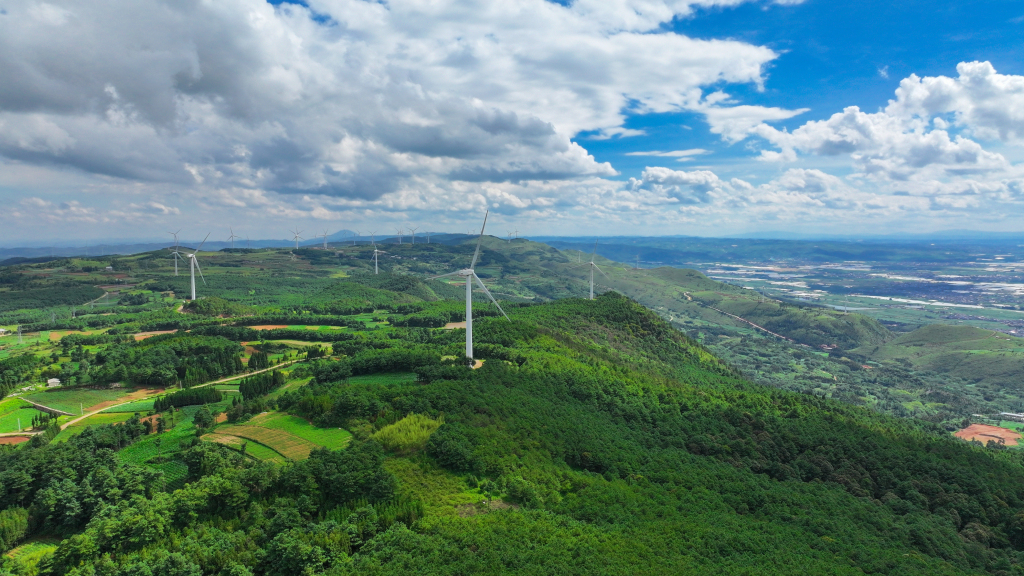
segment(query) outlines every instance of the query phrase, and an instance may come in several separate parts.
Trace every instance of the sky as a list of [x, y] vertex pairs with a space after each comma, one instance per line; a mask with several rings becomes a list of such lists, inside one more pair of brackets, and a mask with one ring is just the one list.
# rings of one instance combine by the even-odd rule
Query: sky
[[492, 233], [518, 228], [520, 235], [720, 235], [768, 232], [831, 234], [917, 233], [946, 230], [1019, 231], [1024, 211], [1024, 5], [1017, 0], [933, 1], [719, 0], [479, 0], [311, 0], [302, 4], [243, 0], [156, 2], [150, 0], [0, 1], [0, 247], [51, 241], [168, 239], [179, 228], [183, 238], [227, 239], [229, 227], [244, 238], [285, 238], [295, 226], [311, 235], [341, 229], [394, 232], [396, 226], [459, 233], [474, 228], [489, 208]]

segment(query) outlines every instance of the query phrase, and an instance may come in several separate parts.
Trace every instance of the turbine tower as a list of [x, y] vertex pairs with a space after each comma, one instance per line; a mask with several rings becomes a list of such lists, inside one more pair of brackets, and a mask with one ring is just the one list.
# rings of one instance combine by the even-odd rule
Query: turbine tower
[[195, 273], [198, 268], [200, 276], [204, 284], [206, 284], [197, 260], [196, 255], [209, 237], [209, 232], [206, 237], [196, 250], [192, 253], [187, 253], [186, 255], [189, 260], [190, 265], [191, 283], [190, 281], [191, 291], [191, 300], [196, 301], [196, 292]]
[[410, 227], [409, 230], [411, 234], [411, 243], [415, 245], [415, 231], [419, 228], [414, 228]]
[[511, 321], [480, 279], [475, 273], [475, 265], [478, 259], [487, 219], [488, 211], [485, 211], [485, 216], [478, 240], [475, 252], [469, 267], [465, 269], [435, 277], [440, 278], [450, 276], [458, 276], [466, 278], [466, 361], [471, 368], [474, 364], [472, 338], [472, 283], [474, 279], [506, 319]]
[[604, 273], [594, 261], [594, 257], [596, 253], [596, 248], [597, 242], [595, 241], [594, 251], [592, 252], [590, 261], [586, 263], [590, 268], [590, 294], [589, 299], [594, 301], [594, 273], [595, 269], [603, 275], [605, 276], [605, 278], [610, 280], [606, 273]]
[[360, 235], [360, 232], [356, 229], [352, 238], [352, 245], [355, 246], [356, 244], [357, 239]]
[[302, 231], [296, 228], [293, 232], [292, 230], [294, 236], [293, 239], [295, 242], [295, 248], [297, 251], [298, 247], [298, 241], [304, 239], [299, 235], [303, 232]]
[[321, 235], [319, 235], [323, 237], [323, 249], [327, 251], [327, 240], [328, 234], [329, 236], [328, 230], [325, 229]]
[[396, 231], [398, 239], [398, 242], [401, 246], [402, 242], [402, 238], [403, 230], [400, 228], [396, 228]]
[[175, 268], [175, 276], [179, 275], [178, 274], [178, 260], [182, 258], [178, 249], [178, 238], [177, 236], [180, 231], [180, 229], [176, 232], [170, 232], [173, 236], [175, 240], [175, 244], [174, 249], [172, 252]]
[[232, 250], [234, 247], [234, 239], [236, 238], [240, 238], [240, 236], [234, 235], [233, 232], [233, 228], [229, 227], [230, 234], [229, 239], [231, 246]]
[[379, 274], [378, 263], [378, 254], [383, 253], [387, 253], [377, 248], [374, 242], [373, 244], [373, 254], [375, 271], [375, 275]]

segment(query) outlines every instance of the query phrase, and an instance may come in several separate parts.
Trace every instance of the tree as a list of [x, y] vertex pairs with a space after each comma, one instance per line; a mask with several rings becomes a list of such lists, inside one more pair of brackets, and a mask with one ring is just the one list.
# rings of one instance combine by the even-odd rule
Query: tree
[[214, 418], [207, 405], [203, 405], [196, 414], [193, 419], [194, 423], [199, 430], [205, 430], [214, 424]]

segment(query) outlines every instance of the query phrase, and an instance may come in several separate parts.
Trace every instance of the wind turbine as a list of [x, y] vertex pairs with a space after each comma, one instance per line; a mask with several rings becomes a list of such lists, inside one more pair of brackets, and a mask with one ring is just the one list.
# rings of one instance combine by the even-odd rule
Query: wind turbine
[[357, 239], [360, 235], [360, 232], [356, 229], [352, 238], [352, 245], [355, 246], [356, 244]]
[[321, 235], [319, 235], [323, 237], [323, 249], [327, 251], [327, 236], [329, 235], [328, 230], [325, 229]]
[[191, 277], [191, 300], [196, 301], [195, 276], [196, 269], [199, 269], [200, 276], [204, 284], [206, 284], [197, 260], [196, 255], [209, 237], [209, 232], [206, 237], [196, 250], [192, 253], [187, 253], [186, 255], [189, 260]]
[[469, 267], [465, 269], [435, 277], [440, 278], [450, 276], [460, 276], [466, 278], [466, 359], [470, 367], [474, 366], [472, 339], [472, 283], [474, 279], [507, 320], [511, 321], [475, 272], [474, 268], [479, 256], [483, 236], [489, 211], [485, 211], [485, 216], [478, 240], [475, 252]]
[[398, 242], [401, 246], [402, 242], [402, 236], [403, 230], [400, 228], [396, 228], [397, 236], [398, 238]]
[[295, 248], [297, 251], [298, 247], [298, 241], [304, 239], [299, 235], [303, 232], [302, 231], [296, 228], [293, 232], [294, 236], [293, 240], [295, 241]]
[[512, 231], [510, 230], [508, 231], [507, 232], [507, 243], [510, 243], [512, 239]]
[[378, 253], [387, 253], [377, 248], [374, 242], [373, 244], [373, 254], [375, 270], [375, 275], [379, 274], [378, 265]]
[[247, 249], [250, 249], [250, 240], [248, 236], [246, 236], [247, 245]]
[[591, 260], [587, 264], [590, 268], [590, 295], [589, 299], [594, 301], [594, 271], [595, 269], [603, 275], [605, 276], [605, 278], [610, 280], [606, 273], [604, 273], [594, 261], [594, 257], [596, 253], [596, 249], [597, 241], [595, 241], [594, 250], [591, 255]]
[[180, 253], [178, 251], [178, 239], [177, 235], [180, 231], [180, 229], [176, 232], [170, 232], [173, 236], [175, 240], [175, 244], [174, 249], [172, 252], [175, 268], [175, 276], [179, 275], [178, 274], [178, 260], [181, 259]]
[[410, 227], [409, 230], [411, 233], [411, 243], [415, 245], [415, 231], [419, 228], [414, 228]]
[[426, 232], [425, 232], [427, 239], [427, 244], [430, 244], [430, 232], [428, 231]]
[[234, 239], [236, 238], [240, 238], [240, 236], [234, 235], [233, 232], [233, 228], [229, 227], [230, 234], [229, 239], [231, 243], [231, 247], [233, 250], [234, 246]]

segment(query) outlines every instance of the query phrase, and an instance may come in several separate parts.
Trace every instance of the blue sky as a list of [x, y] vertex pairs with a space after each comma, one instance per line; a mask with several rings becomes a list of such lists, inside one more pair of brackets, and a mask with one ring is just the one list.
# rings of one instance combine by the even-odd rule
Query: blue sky
[[309, 0], [304, 4], [233, 0], [175, 6], [135, 1], [0, 0], [0, 201], [0, 246], [29, 240], [150, 239], [180, 227], [195, 238], [227, 236], [229, 227], [252, 238], [283, 237], [289, 228], [463, 230], [489, 208], [495, 225], [516, 227], [526, 234], [727, 234], [777, 230], [832, 233], [927, 232], [947, 229], [1020, 230], [1024, 193], [1024, 6], [1018, 2], [758, 0], [578, 0], [564, 5], [541, 0], [388, 0]]
[[[1010, 0], [985, 0], [969, 2], [915, 0], [842, 2], [825, 0], [813, 0], [790, 6], [747, 4], [734, 7], [700, 9], [694, 16], [676, 19], [666, 28], [697, 38], [733, 38], [772, 48], [782, 55], [769, 66], [764, 91], [748, 85], [730, 85], [725, 89], [742, 103], [789, 108], [810, 108], [807, 113], [773, 124], [792, 129], [809, 120], [825, 118], [851, 104], [871, 112], [888, 104], [900, 80], [914, 73], [920, 76], [956, 75], [955, 66], [962, 61], [989, 61], [1003, 74], [1024, 75], [1024, 3]], [[631, 115], [626, 126], [648, 132], [648, 137], [602, 140], [579, 138], [599, 160], [612, 162], [626, 180], [649, 164], [644, 157], [626, 156], [627, 152], [650, 150], [681, 150], [699, 148], [712, 151], [692, 163], [709, 166], [728, 165], [751, 156], [744, 143], [731, 145], [710, 133], [702, 115], [693, 113]]]

